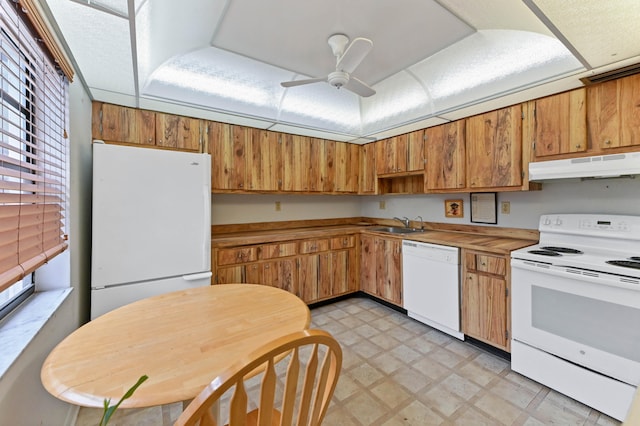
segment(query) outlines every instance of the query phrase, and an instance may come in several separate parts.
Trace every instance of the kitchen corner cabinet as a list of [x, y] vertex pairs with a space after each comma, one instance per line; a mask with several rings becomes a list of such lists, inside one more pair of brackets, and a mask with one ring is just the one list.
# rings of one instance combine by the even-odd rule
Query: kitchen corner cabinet
[[607, 151], [622, 148], [640, 147], [640, 73], [630, 76], [602, 83], [587, 87], [587, 118], [589, 139], [593, 145], [593, 150]]
[[295, 294], [307, 303], [311, 303], [337, 296], [357, 291], [357, 235], [351, 234], [327, 238], [295, 240], [273, 243], [213, 249], [212, 254], [212, 263], [215, 273], [214, 284], [234, 283], [250, 283], [274, 286]]
[[464, 334], [508, 352], [510, 351], [510, 337], [511, 331], [510, 322], [510, 258], [505, 256], [463, 249], [462, 254], [463, 263], [461, 302], [462, 330]]
[[548, 160], [552, 156], [585, 152], [588, 146], [587, 135], [587, 117], [586, 88], [581, 88], [570, 91], [530, 101], [524, 105], [524, 115], [525, 123], [523, 127], [523, 139], [525, 146], [533, 147], [533, 160]]
[[425, 132], [425, 151], [426, 159], [425, 192], [445, 192], [449, 190], [464, 189], [466, 185], [466, 179], [465, 168], [466, 164], [465, 149], [465, 120], [458, 120], [453, 122], [427, 128]]
[[361, 235], [360, 239], [361, 243], [360, 252], [361, 257], [360, 264], [360, 286], [363, 291], [374, 296], [394, 304], [398, 306], [402, 306], [402, 286], [401, 251], [402, 243], [401, 239], [379, 237], [370, 235]]
[[518, 104], [513, 106], [466, 118], [466, 150], [467, 154], [466, 177], [467, 189], [472, 191], [484, 189], [500, 190], [523, 186], [522, 123], [522, 106]]

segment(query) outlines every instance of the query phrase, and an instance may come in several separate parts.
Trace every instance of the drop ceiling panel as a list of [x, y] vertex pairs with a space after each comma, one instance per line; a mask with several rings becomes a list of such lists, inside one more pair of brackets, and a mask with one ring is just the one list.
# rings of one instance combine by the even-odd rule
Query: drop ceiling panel
[[595, 68], [640, 55], [640, 1], [636, 0], [566, 0], [562, 1], [552, 0], [531, 0], [553, 24], [568, 41], [585, 59], [591, 67]]
[[89, 88], [98, 88], [107, 92], [111, 91], [129, 95], [137, 95], [135, 92], [132, 53], [130, 40], [129, 21], [111, 14], [90, 7], [66, 0], [48, 0], [48, 5], [56, 17], [57, 22]]
[[415, 0], [397, 0], [393, 2], [362, 0], [333, 0], [315, 1], [281, 0], [265, 1], [235, 0], [229, 3], [229, 7], [213, 40], [214, 46], [287, 69], [306, 76], [321, 77], [334, 70], [336, 62], [326, 40], [333, 33], [344, 33], [351, 38], [360, 37], [370, 38], [374, 44], [373, 49], [353, 75], [370, 84], [374, 84], [472, 33], [475, 30], [433, 1]]

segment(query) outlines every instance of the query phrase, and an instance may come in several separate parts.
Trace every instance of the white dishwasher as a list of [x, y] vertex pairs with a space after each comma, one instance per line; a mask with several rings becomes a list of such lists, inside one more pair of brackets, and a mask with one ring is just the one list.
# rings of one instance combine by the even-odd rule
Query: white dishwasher
[[403, 280], [403, 294], [404, 306], [410, 317], [464, 341], [464, 335], [460, 330], [460, 296], [459, 273], [460, 269], [459, 248], [407, 240], [403, 240], [402, 250]]

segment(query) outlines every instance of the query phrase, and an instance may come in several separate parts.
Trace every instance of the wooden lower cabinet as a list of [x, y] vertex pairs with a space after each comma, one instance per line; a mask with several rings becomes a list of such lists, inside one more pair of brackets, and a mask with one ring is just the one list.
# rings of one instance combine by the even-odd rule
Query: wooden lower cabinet
[[214, 249], [212, 261], [215, 271], [215, 284], [232, 283], [250, 283], [274, 286], [295, 294], [307, 303], [311, 303], [337, 296], [357, 291], [357, 235], [347, 235], [328, 239], [309, 239], [267, 244]]
[[398, 239], [389, 238], [367, 235], [361, 235], [361, 242], [360, 251], [361, 255], [360, 268], [360, 287], [362, 291], [402, 307], [402, 290], [401, 249], [402, 241]]
[[462, 328], [464, 334], [488, 344], [492, 345], [508, 352], [510, 351], [510, 324], [509, 257], [463, 249], [462, 310]]

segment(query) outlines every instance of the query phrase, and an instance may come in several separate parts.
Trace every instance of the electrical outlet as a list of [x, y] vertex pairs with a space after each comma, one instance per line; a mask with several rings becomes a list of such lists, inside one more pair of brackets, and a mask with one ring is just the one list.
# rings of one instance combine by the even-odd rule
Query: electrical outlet
[[275, 211], [281, 211], [281, 203], [280, 201], [276, 201], [275, 204]]
[[506, 201], [502, 201], [504, 202], [501, 202], [501, 213], [504, 214], [510, 214], [510, 202]]
[[384, 200], [380, 200], [382, 201], [379, 201], [379, 209], [382, 210], [386, 209], [386, 202]]

